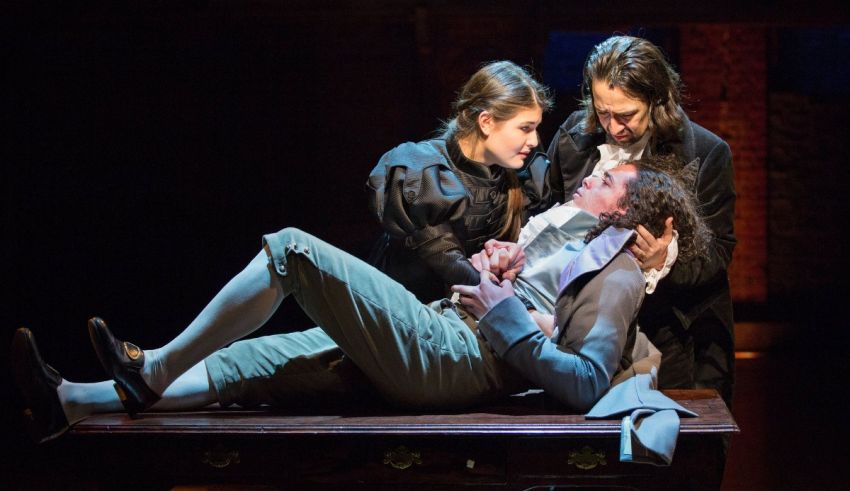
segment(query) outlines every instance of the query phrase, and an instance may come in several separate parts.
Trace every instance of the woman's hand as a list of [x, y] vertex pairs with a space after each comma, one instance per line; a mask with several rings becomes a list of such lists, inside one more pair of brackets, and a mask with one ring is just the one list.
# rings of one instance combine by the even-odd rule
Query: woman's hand
[[510, 281], [505, 279], [500, 283], [491, 280], [489, 271], [483, 270], [481, 273], [481, 279], [480, 284], [476, 286], [462, 285], [455, 285], [451, 287], [452, 291], [460, 294], [460, 302], [468, 312], [472, 313], [477, 319], [480, 319], [499, 303], [505, 299], [515, 295], [513, 288]]
[[[524, 250], [514, 242], [504, 242], [492, 239], [484, 243], [484, 249], [479, 253], [473, 255], [470, 259], [474, 267], [479, 271], [486, 269], [490, 271], [494, 276], [500, 280], [507, 280], [514, 281], [524, 266], [525, 259]], [[485, 257], [489, 267], [483, 267]]]
[[673, 218], [669, 216], [665, 222], [665, 229], [661, 237], [656, 238], [642, 225], [638, 225], [636, 229], [637, 235], [635, 243], [630, 246], [629, 249], [635, 257], [640, 268], [645, 271], [651, 269], [661, 270], [664, 265], [666, 259], [668, 247], [673, 238]]
[[475, 269], [481, 273], [487, 272], [488, 280], [492, 282], [498, 282], [498, 278], [492, 271], [492, 266], [489, 255], [485, 250], [484, 250], [471, 256], [470, 261]]

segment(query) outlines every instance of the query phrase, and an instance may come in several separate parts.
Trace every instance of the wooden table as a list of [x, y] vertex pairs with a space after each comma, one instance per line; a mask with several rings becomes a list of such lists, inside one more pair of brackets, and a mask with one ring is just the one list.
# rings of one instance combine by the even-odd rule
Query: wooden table
[[714, 390], [666, 391], [683, 406], [699, 414], [698, 418], [684, 418], [672, 467], [618, 462], [620, 420], [587, 420], [581, 415], [563, 414], [563, 409], [546, 402], [542, 394], [526, 400], [514, 398], [501, 405], [484, 407], [468, 413], [421, 414], [405, 413], [377, 415], [353, 410], [350, 414], [283, 414], [266, 411], [219, 410], [173, 413], [148, 413], [135, 420], [121, 414], [102, 414], [78, 423], [61, 442], [59, 451], [74, 454], [75, 472], [108, 487], [168, 488], [180, 484], [223, 484], [268, 486], [283, 489], [447, 489], [457, 486], [466, 489], [527, 489], [537, 486], [597, 486], [642, 489], [717, 489], [720, 485], [724, 460], [724, 438], [739, 431], [727, 408]]

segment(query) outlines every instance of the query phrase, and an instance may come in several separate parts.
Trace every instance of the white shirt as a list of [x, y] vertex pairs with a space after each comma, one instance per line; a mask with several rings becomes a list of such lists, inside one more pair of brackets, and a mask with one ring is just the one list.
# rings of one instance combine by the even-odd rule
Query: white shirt
[[526, 224], [521, 230], [517, 242], [518, 245], [524, 248], [530, 242], [548, 225], [552, 225], [557, 228], [559, 228], [578, 213], [580, 209], [574, 205], [572, 200], [562, 205], [557, 204], [542, 213], [532, 216]]
[[[580, 210], [571, 200], [563, 205], [557, 204], [546, 211], [531, 217], [527, 224], [521, 229], [517, 242], [523, 249], [528, 244], [542, 231], [549, 225], [559, 228], [565, 223], [576, 215]], [[646, 282], [646, 294], [652, 294], [655, 290], [658, 282], [668, 274], [678, 255], [678, 247], [677, 242], [678, 234], [674, 229], [673, 239], [668, 247], [666, 260], [661, 270], [652, 269], [643, 272]]]

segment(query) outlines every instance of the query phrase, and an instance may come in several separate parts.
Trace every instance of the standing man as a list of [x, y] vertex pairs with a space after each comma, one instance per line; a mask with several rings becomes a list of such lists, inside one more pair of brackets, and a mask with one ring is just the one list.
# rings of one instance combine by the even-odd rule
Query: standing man
[[[685, 164], [697, 166], [695, 190], [701, 213], [715, 236], [709, 252], [700, 260], [674, 266], [655, 294], [647, 298], [639, 317], [640, 327], [663, 354], [659, 383], [661, 388], [715, 387], [731, 408], [734, 360], [734, 327], [727, 271], [736, 241], [733, 227], [735, 196], [730, 148], [722, 139], [689, 119], [681, 107], [680, 78], [657, 46], [644, 39], [627, 36], [614, 36], [594, 47], [583, 66], [582, 109], [571, 114], [559, 128], [548, 149], [552, 165], [550, 173], [553, 195], [562, 202], [569, 200], [586, 176], [604, 172], [624, 161], [637, 159], [645, 155], [674, 154]], [[669, 232], [658, 238], [640, 229], [640, 238], [632, 250], [644, 269], [662, 269], [671, 237]]]

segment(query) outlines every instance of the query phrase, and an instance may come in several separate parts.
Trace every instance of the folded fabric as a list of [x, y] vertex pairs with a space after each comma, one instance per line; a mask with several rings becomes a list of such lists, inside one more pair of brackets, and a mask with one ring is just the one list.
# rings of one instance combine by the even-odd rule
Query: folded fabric
[[647, 409], [638, 409], [623, 418], [621, 428], [620, 460], [624, 462], [645, 463], [656, 465], [670, 465], [674, 454], [679, 427], [679, 417], [675, 410], [666, 410], [658, 411]]
[[659, 391], [655, 389], [656, 372], [654, 367], [650, 373], [638, 374], [611, 388], [585, 416], [589, 419], [606, 419], [623, 416], [621, 426], [621, 445], [620, 460], [625, 462], [648, 463], [656, 465], [669, 465], [672, 461], [679, 430], [679, 416], [698, 416], [694, 412], [686, 409]]

